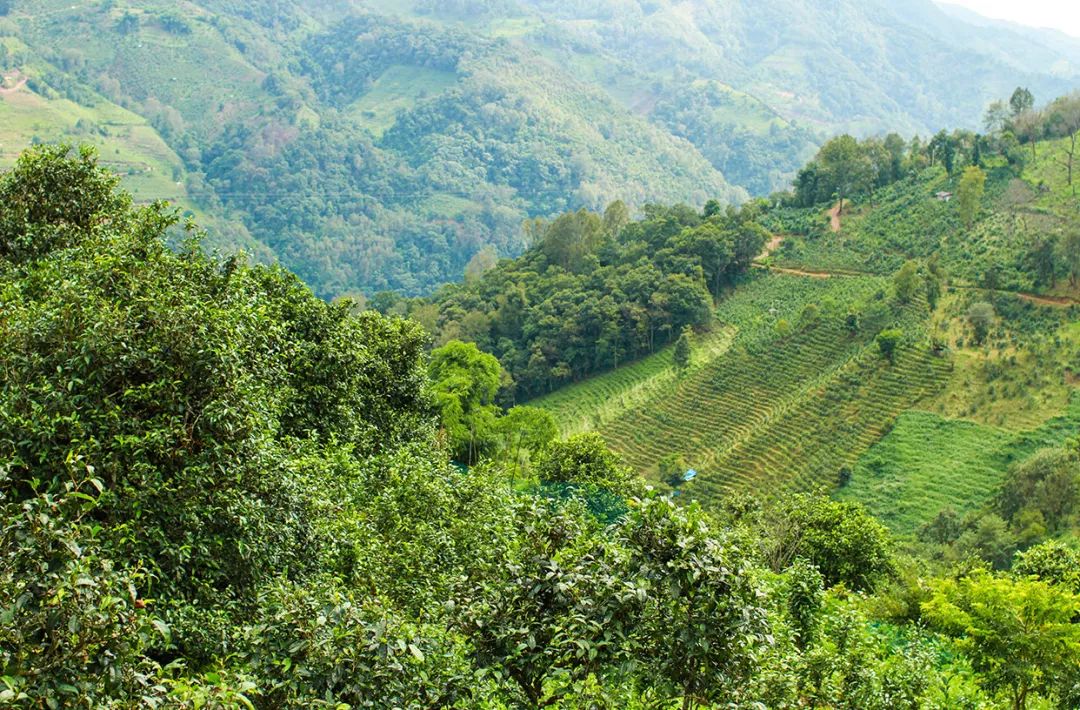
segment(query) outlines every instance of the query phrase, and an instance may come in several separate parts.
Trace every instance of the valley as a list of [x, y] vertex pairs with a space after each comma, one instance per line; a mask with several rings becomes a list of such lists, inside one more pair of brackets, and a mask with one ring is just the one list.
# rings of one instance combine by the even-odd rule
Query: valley
[[[1043, 42], [1025, 29], [974, 24], [925, 0], [836, 6], [816, 0], [772, 0], [752, 6], [714, 7], [710, 1], [552, 4], [538, 0], [478, 0], [445, 4], [331, 0], [303, 3], [279, 0], [257, 10], [224, 0], [147, 1], [40, 0], [11, 3], [0, 21], [0, 71], [27, 83], [0, 96], [6, 131], [0, 138], [0, 159], [8, 162], [34, 141], [91, 142], [113, 161], [139, 199], [167, 198], [199, 217], [213, 245], [281, 263], [299, 274], [324, 298], [392, 290], [419, 296], [460, 278], [470, 259], [485, 249], [515, 257], [527, 246], [520, 223], [583, 207], [598, 210], [618, 198], [637, 211], [650, 202], [700, 205], [712, 198], [731, 204], [784, 189], [827, 137], [843, 131], [929, 133], [945, 125], [976, 128], [986, 103], [1023, 82], [1043, 97], [1064, 93], [1080, 71], [1066, 41]], [[827, 29], [839, 25], [862, 28], [852, 47]], [[917, 69], [904, 64], [904, 52], [917, 60]]]

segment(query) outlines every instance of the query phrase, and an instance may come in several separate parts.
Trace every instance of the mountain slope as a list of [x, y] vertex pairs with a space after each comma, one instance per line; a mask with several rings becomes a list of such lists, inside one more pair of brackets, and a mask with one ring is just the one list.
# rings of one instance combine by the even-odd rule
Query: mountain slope
[[[0, 68], [29, 77], [29, 101], [69, 99], [42, 113], [61, 111], [66, 129], [41, 131], [40, 139], [84, 139], [73, 127], [85, 111], [105, 100], [141, 117], [158, 138], [118, 133], [100, 146], [138, 154], [150, 140], [163, 142], [176, 199], [215, 217], [217, 243], [245, 245], [296, 270], [323, 296], [394, 289], [417, 294], [458, 278], [473, 255], [487, 247], [507, 256], [523, 250], [522, 221], [622, 198], [638, 209], [647, 202], [736, 201], [785, 187], [826, 135], [834, 132], [931, 131], [942, 125], [977, 126], [984, 105], [1024, 83], [1043, 97], [1075, 85], [1080, 44], [1062, 37], [967, 20], [923, 0], [895, 3], [810, 0], [596, 0], [558, 3], [547, 0], [334, 0], [246, 3], [233, 0], [66, 0], [15, 0], [0, 24]], [[35, 134], [25, 129], [8, 137], [4, 151], [16, 154]], [[161, 184], [146, 196], [170, 196]]]
[[[691, 367], [678, 371], [668, 350], [530, 402], [553, 413], [568, 432], [596, 430], [640, 472], [679, 486], [680, 493], [713, 504], [735, 491], [765, 495], [827, 488], [846, 499], [864, 502], [896, 531], [910, 536], [945, 508], [962, 513], [983, 509], [1014, 464], [1080, 434], [1080, 264], [1077, 260], [1076, 198], [1063, 167], [1068, 139], [1039, 141], [1036, 162], [1008, 164], [1004, 156], [983, 154], [986, 188], [970, 225], [963, 221], [958, 200], [944, 201], [938, 194], [960, 192], [961, 167], [952, 176], [911, 156], [904, 177], [856, 202], [839, 218], [824, 204], [803, 208], [771, 207], [763, 219], [777, 235], [759, 261], [760, 275], [731, 289], [717, 305], [715, 334], [699, 334]], [[697, 470], [691, 483], [670, 480], [673, 466]], [[900, 343], [888, 351], [882, 339], [891, 330]], [[913, 266], [914, 282], [902, 275]]]

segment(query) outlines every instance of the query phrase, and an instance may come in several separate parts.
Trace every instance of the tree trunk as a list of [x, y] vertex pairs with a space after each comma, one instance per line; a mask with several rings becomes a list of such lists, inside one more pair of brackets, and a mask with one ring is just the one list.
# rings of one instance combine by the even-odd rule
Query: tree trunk
[[1013, 710], [1026, 710], [1028, 690], [1025, 683], [1017, 689], [1014, 695], [1013, 704]]

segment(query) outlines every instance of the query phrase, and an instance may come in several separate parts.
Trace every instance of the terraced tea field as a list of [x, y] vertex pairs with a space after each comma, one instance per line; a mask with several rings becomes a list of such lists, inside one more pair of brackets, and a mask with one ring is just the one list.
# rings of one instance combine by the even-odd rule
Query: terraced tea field
[[[681, 454], [700, 475], [683, 489], [685, 494], [707, 501], [732, 490], [764, 493], [834, 487], [840, 467], [850, 467], [885, 434], [896, 417], [921, 399], [938, 392], [948, 378], [949, 360], [931, 354], [922, 333], [927, 307], [919, 302], [895, 313], [885, 299], [886, 281], [870, 277], [813, 280], [792, 276], [766, 274], [740, 287], [718, 308], [717, 319], [732, 336], [729, 347], [697, 353], [697, 364], [681, 377], [673, 374], [665, 353], [537, 401], [571, 423], [570, 430], [596, 429], [635, 469], [655, 477], [659, 460], [669, 453]], [[898, 322], [908, 335], [894, 364], [881, 357], [873, 338], [880, 329]], [[853, 330], [847, 323], [848, 312], [861, 313], [861, 325]], [[803, 313], [808, 302], [817, 308]]]
[[[674, 345], [670, 345], [657, 353], [610, 372], [593, 377], [572, 387], [565, 388], [533, 401], [532, 405], [547, 409], [554, 414], [564, 437], [602, 427], [625, 413], [648, 403], [650, 399], [677, 385], [680, 376], [673, 362]], [[734, 339], [735, 328], [721, 325], [710, 332], [696, 337], [691, 362], [683, 377], [700, 370], [728, 351]]]
[[1025, 458], [1041, 448], [1055, 446], [1080, 433], [1080, 395], [1079, 391], [1074, 394], [1066, 412], [1036, 429], [1020, 433], [961, 420], [950, 420], [929, 412], [913, 411], [901, 415], [892, 431], [868, 451], [853, 470], [851, 483], [836, 494], [842, 499], [860, 501], [896, 533], [909, 536], [948, 507], [962, 515], [978, 508], [992, 497], [1010, 465]]

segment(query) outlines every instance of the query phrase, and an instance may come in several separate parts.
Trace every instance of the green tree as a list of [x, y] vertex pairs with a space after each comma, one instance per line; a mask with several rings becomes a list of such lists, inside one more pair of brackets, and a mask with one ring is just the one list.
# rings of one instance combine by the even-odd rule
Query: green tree
[[677, 237], [676, 244], [680, 251], [694, 256], [699, 260], [707, 282], [712, 284], [712, 295], [719, 300], [721, 286], [735, 259], [735, 238], [732, 232], [724, 230], [721, 225], [713, 222], [707, 222], [697, 227], [686, 230]]
[[496, 557], [480, 576], [465, 581], [455, 593], [458, 623], [470, 640], [477, 665], [509, 684], [526, 707], [539, 708], [555, 705], [571, 694], [576, 686], [591, 676], [619, 685], [618, 675], [630, 648], [628, 637], [638, 624], [641, 599], [618, 551], [602, 543], [589, 518], [573, 505], [551, 505], [535, 500], [518, 504], [511, 524], [521, 532], [516, 543]]
[[[294, 580], [307, 580], [334, 552], [325, 528], [337, 517], [322, 507], [335, 484], [366, 479], [356, 469], [376, 455], [388, 456], [407, 443], [430, 445], [433, 432], [423, 364], [424, 336], [414, 324], [325, 303], [285, 270], [205, 256], [191, 240], [174, 251], [165, 243], [174, 218], [160, 205], [135, 208], [129, 195], [109, 190], [117, 181], [96, 166], [91, 153], [44, 147], [23, 155], [16, 169], [0, 177], [0, 296], [4, 334], [0, 346], [0, 516], [6, 521], [0, 541], [0, 597], [5, 609], [14, 610], [11, 627], [20, 637], [4, 637], [4, 650], [48, 636], [54, 657], [33, 669], [7, 665], [4, 674], [39, 678], [44, 685], [89, 681], [78, 705], [105, 705], [94, 689], [106, 683], [118, 689], [134, 672], [155, 683], [149, 656], [182, 656], [195, 666], [209, 663], [239, 624], [258, 606], [260, 590], [285, 569]], [[76, 619], [54, 594], [65, 594], [86, 616]], [[31, 510], [49, 513], [22, 524], [16, 521]], [[155, 619], [172, 631], [168, 640], [151, 624]], [[110, 668], [111, 659], [126, 659], [124, 668]]]
[[1073, 176], [1077, 153], [1078, 141], [1080, 141], [1080, 92], [1075, 92], [1053, 102], [1047, 110], [1047, 123], [1053, 135], [1064, 136], [1067, 140], [1067, 144], [1064, 150], [1065, 159], [1058, 159], [1059, 164], [1066, 170], [1067, 181], [1075, 197], [1076, 191], [1073, 181]]
[[979, 302], [972, 305], [969, 309], [967, 314], [968, 320], [972, 327], [975, 339], [978, 344], [984, 343], [994, 323], [996, 316], [993, 306], [985, 302]]
[[1010, 116], [1010, 109], [1004, 100], [997, 100], [990, 104], [985, 113], [983, 125], [986, 131], [992, 135], [997, 135], [1004, 131], [1007, 127]]
[[635, 644], [641, 670], [661, 698], [680, 698], [682, 710], [721, 703], [739, 695], [755, 673], [755, 668], [770, 643], [766, 611], [762, 604], [761, 590], [748, 556], [736, 546], [735, 541], [712, 529], [706, 515], [696, 506], [681, 508], [665, 497], [638, 501], [618, 534], [631, 556], [631, 566], [645, 593], [645, 607], [636, 625]]
[[796, 644], [800, 651], [804, 651], [815, 642], [823, 604], [824, 588], [824, 579], [816, 567], [802, 559], [798, 559], [785, 571], [785, 586], [786, 612], [796, 635]]
[[843, 214], [845, 200], [849, 197], [863, 193], [870, 188], [873, 174], [872, 166], [865, 152], [856, 139], [848, 135], [844, 135], [829, 141], [820, 150], [816, 160], [820, 167], [821, 178], [835, 193], [839, 201], [839, 209]]
[[1080, 286], [1080, 218], [1073, 216], [1068, 218], [1062, 235], [1058, 242], [1058, 248], [1072, 287], [1075, 288]]
[[116, 28], [118, 33], [122, 35], [128, 35], [137, 32], [140, 26], [139, 16], [127, 10], [117, 23]]
[[925, 285], [926, 296], [930, 310], [934, 311], [937, 307], [942, 291], [945, 275], [941, 267], [939, 254], [935, 254], [928, 261], [926, 266]]
[[497, 420], [497, 428], [501, 435], [505, 449], [511, 453], [514, 468], [521, 466], [522, 453], [527, 453], [530, 458], [540, 453], [558, 437], [558, 426], [554, 417], [549, 411], [537, 407], [517, 406], [507, 411], [505, 415]]
[[931, 161], [931, 165], [938, 161], [946, 170], [949, 175], [952, 175], [954, 170], [957, 151], [957, 141], [955, 137], [942, 130], [930, 141], [927, 147], [930, 154]]
[[1029, 258], [1038, 283], [1052, 288], [1056, 285], [1058, 277], [1058, 265], [1057, 261], [1058, 243], [1057, 236], [1052, 234], [1041, 234], [1034, 238]]
[[1037, 148], [1039, 139], [1043, 137], [1045, 126], [1045, 119], [1041, 114], [1035, 111], [1028, 111], [1016, 117], [1013, 122], [1013, 131], [1020, 141], [1030, 144], [1032, 153], [1032, 160], [1035, 164], [1039, 158]]
[[1018, 87], [1011, 96], [1009, 104], [1013, 119], [1032, 110], [1035, 104], [1035, 100], [1031, 91], [1023, 87]]
[[918, 262], [909, 259], [901, 268], [894, 277], [893, 281], [896, 297], [899, 302], [903, 304], [907, 304], [911, 302], [918, 292], [923, 281]]
[[896, 352], [903, 338], [903, 330], [894, 328], [892, 329], [886, 329], [879, 332], [875, 339], [881, 353], [891, 362], [895, 362]]
[[541, 249], [547, 256], [551, 264], [559, 266], [568, 271], [577, 272], [583, 268], [586, 256], [594, 251], [599, 245], [604, 234], [604, 224], [600, 217], [583, 209], [576, 212], [568, 213], [558, 218], [547, 228], [541, 243]]
[[1017, 175], [1021, 175], [1027, 163], [1027, 155], [1019, 140], [1016, 132], [1012, 130], [1008, 130], [1003, 133], [999, 141], [1000, 151], [1014, 171]]
[[[13, 169], [0, 180], [0, 257], [19, 263], [41, 258], [54, 250], [72, 247], [84, 242], [100, 221], [121, 216], [129, 223], [135, 220], [130, 196], [119, 190], [120, 178], [99, 168], [95, 151], [84, 147], [76, 153], [67, 145], [42, 146], [24, 154]], [[161, 209], [154, 213], [158, 223], [147, 228], [163, 228], [170, 219]]]
[[674, 362], [677, 368], [680, 372], [685, 370], [689, 365], [691, 360], [693, 331], [690, 327], [684, 327], [680, 336], [676, 343], [674, 353]]
[[970, 229], [976, 220], [985, 188], [986, 176], [982, 169], [976, 166], [970, 166], [965, 171], [960, 181], [957, 194], [957, 199], [960, 216], [965, 226]]
[[684, 483], [684, 477], [688, 469], [688, 465], [685, 459], [682, 455], [675, 453], [670, 453], [662, 457], [658, 463], [658, 469], [661, 479], [674, 486]]
[[604, 213], [603, 222], [603, 229], [606, 236], [612, 239], [617, 239], [623, 230], [630, 222], [630, 213], [628, 208], [624, 202], [618, 200], [609, 204]]
[[638, 492], [641, 484], [639, 476], [622, 462], [618, 456], [610, 450], [600, 435], [592, 432], [573, 436], [562, 442], [554, 442], [542, 456], [537, 466], [537, 476], [542, 482], [575, 484], [585, 486], [597, 486], [622, 495], [628, 495]]
[[1050, 448], [1040, 450], [1021, 462], [1010, 468], [996, 499], [997, 508], [1004, 518], [1011, 521], [1015, 519], [1025, 510], [1037, 511], [1050, 532], [1057, 533], [1069, 519], [1080, 504], [1080, 453], [1066, 448]]
[[464, 277], [467, 282], [476, 281], [497, 265], [498, 261], [497, 253], [490, 247], [485, 247], [477, 252], [470, 260], [465, 268]]
[[1075, 672], [1075, 665], [1080, 662], [1080, 625], [1074, 621], [1080, 610], [1080, 600], [1069, 591], [1038, 581], [1019, 580], [993, 576], [985, 572], [957, 580], [940, 580], [934, 585], [932, 598], [923, 605], [924, 617], [940, 630], [956, 638], [956, 645], [971, 661], [980, 682], [993, 692], [1006, 693], [1013, 710], [1026, 709], [1035, 693], [1051, 698], [1063, 678]]
[[494, 402], [500, 383], [500, 365], [494, 356], [481, 352], [474, 343], [452, 341], [432, 352], [429, 368], [433, 392], [451, 451], [457, 460], [470, 465], [476, 463], [490, 445], [499, 411]]
[[1080, 594], [1080, 553], [1058, 540], [1050, 540], [1017, 554], [1013, 562], [1012, 573], [1018, 577], [1035, 577], [1044, 582], [1061, 586], [1076, 594]]
[[892, 570], [892, 542], [888, 531], [859, 504], [833, 501], [822, 496], [796, 495], [769, 512], [763, 522], [763, 535], [766, 542], [766, 556], [774, 570], [780, 571], [790, 566], [795, 560], [802, 559], [814, 565], [820, 572], [827, 586], [842, 584], [853, 590], [870, 590]]

